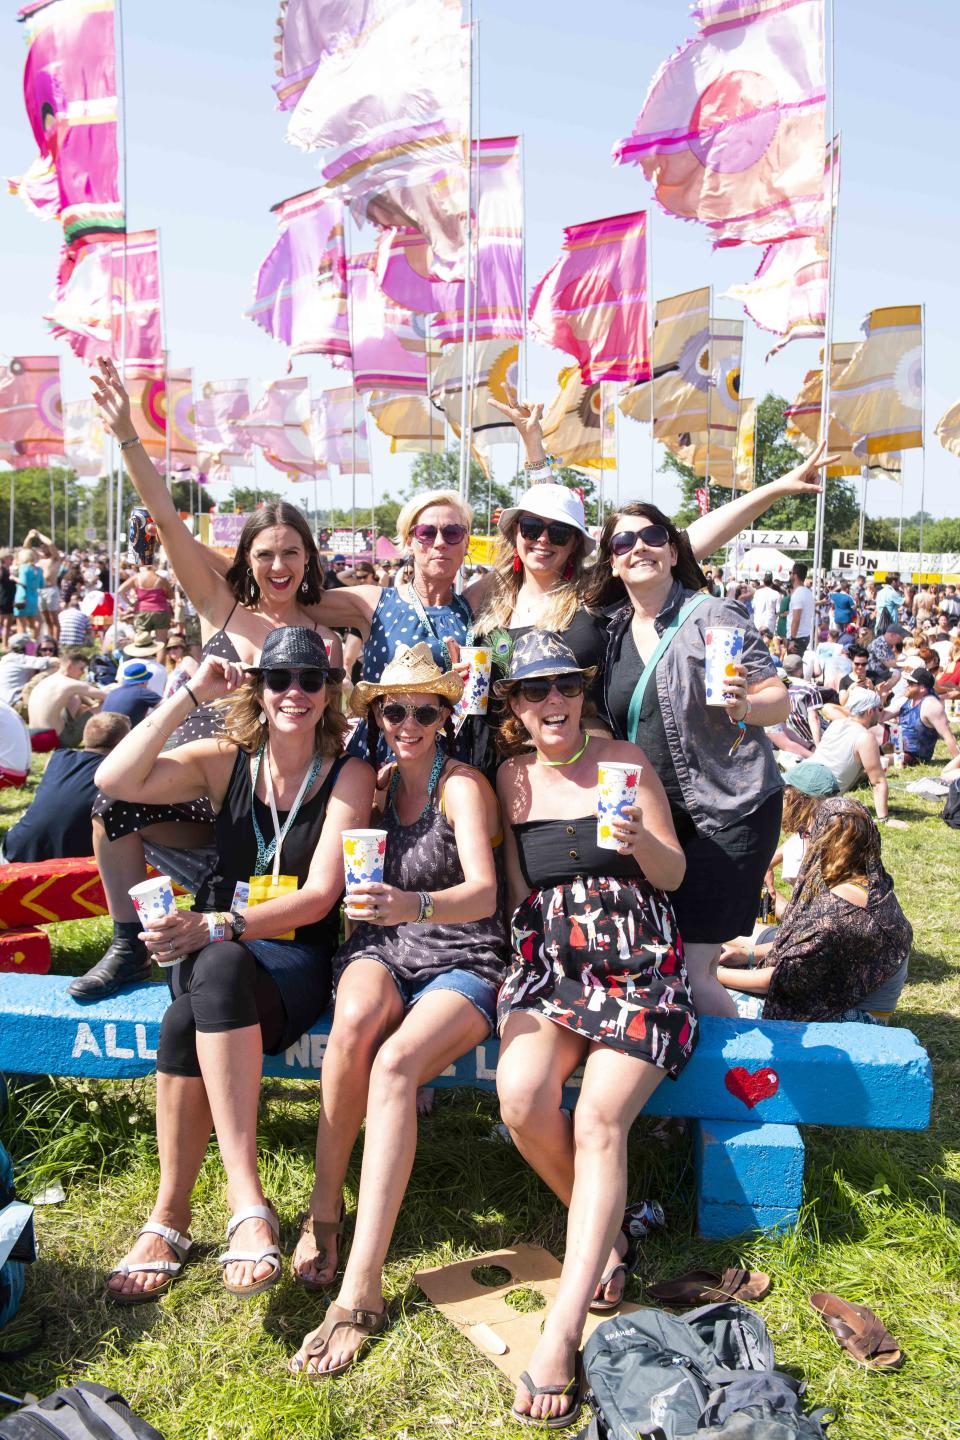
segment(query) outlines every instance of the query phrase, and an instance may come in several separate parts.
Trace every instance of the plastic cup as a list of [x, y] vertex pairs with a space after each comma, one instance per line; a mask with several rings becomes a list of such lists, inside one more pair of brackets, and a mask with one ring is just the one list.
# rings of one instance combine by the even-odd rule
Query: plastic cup
[[457, 709], [464, 715], [485, 715], [488, 709], [490, 682], [491, 678], [492, 652], [486, 647], [462, 646], [460, 652], [461, 661], [469, 662], [470, 668], [465, 682], [463, 695]]
[[729, 680], [735, 673], [734, 667], [740, 663], [744, 647], [744, 630], [738, 627], [722, 626], [710, 626], [705, 633], [705, 702], [707, 706], [724, 707]]
[[360, 905], [354, 906], [350, 900], [350, 892], [359, 885], [383, 881], [387, 833], [385, 829], [350, 829], [342, 832], [345, 884], [347, 894], [348, 912], [360, 917], [366, 913], [366, 906]]
[[[135, 906], [138, 918], [144, 930], [150, 930], [158, 920], [175, 912], [175, 903], [171, 879], [168, 875], [157, 875], [129, 889], [128, 893]], [[180, 957], [162, 959], [153, 956], [155, 962], [164, 969], [179, 963]]]
[[597, 830], [597, 847], [612, 850], [617, 850], [617, 842], [612, 831], [611, 822], [615, 815], [622, 815], [625, 807], [635, 805], [639, 779], [642, 769], [641, 765], [610, 761], [598, 763]]

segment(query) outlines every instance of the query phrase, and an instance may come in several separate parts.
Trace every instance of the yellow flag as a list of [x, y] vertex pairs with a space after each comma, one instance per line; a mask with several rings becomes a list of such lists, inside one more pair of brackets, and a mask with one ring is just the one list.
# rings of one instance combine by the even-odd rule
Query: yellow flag
[[937, 424], [936, 433], [943, 447], [955, 455], [960, 456], [960, 400], [948, 410]]
[[620, 403], [623, 414], [637, 421], [654, 421], [654, 434], [659, 438], [706, 431], [708, 423], [708, 392], [710, 373], [710, 287], [703, 288], [657, 301], [652, 348], [653, 380], [629, 387], [622, 394]]
[[604, 388], [600, 382], [585, 386], [578, 366], [574, 365], [561, 371], [558, 378], [560, 389], [543, 418], [542, 427], [547, 449], [559, 457], [565, 464], [579, 468], [609, 470], [616, 469], [615, 437], [613, 405], [609, 401], [610, 386]]
[[855, 438], [855, 453], [866, 465], [881, 453], [923, 447], [922, 421], [923, 387], [922, 314], [920, 305], [881, 308], [870, 312], [862, 327], [865, 337], [842, 372], [831, 380], [831, 411]]

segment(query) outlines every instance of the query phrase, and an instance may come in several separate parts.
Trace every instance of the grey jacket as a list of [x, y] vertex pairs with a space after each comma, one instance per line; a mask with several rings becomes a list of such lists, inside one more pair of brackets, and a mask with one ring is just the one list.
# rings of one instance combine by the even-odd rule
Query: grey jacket
[[[712, 835], [756, 810], [768, 798], [783, 787], [771, 744], [761, 727], [748, 725], [742, 741], [732, 758], [729, 753], [738, 732], [723, 710], [705, 705], [705, 630], [711, 625], [734, 625], [745, 630], [743, 661], [751, 684], [776, 675], [775, 666], [746, 609], [737, 601], [710, 597], [694, 609], [656, 666], [656, 686], [668, 744], [687, 810], [700, 834]], [[604, 698], [608, 697], [610, 677], [619, 661], [623, 638], [634, 612], [629, 604], [612, 616], [604, 672]], [[675, 582], [664, 606], [654, 621], [660, 635], [683, 604], [696, 593]]]

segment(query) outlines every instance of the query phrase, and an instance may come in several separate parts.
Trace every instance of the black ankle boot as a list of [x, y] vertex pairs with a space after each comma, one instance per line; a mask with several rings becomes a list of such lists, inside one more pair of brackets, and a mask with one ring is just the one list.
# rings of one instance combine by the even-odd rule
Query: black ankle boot
[[79, 1000], [100, 1000], [112, 995], [123, 986], [149, 980], [151, 972], [151, 960], [144, 944], [137, 937], [141, 928], [139, 921], [127, 922], [114, 922], [114, 939], [102, 958], [87, 972], [73, 981], [69, 987], [70, 995]]

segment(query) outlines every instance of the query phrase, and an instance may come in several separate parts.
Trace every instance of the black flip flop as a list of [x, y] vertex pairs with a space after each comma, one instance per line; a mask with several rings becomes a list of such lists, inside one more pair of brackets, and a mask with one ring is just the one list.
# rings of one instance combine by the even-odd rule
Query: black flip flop
[[566, 1429], [578, 1420], [583, 1404], [583, 1385], [582, 1356], [579, 1351], [576, 1356], [574, 1376], [565, 1386], [555, 1385], [537, 1386], [527, 1370], [520, 1375], [520, 1382], [529, 1392], [532, 1400], [541, 1395], [565, 1395], [572, 1394], [573, 1402], [568, 1410], [561, 1415], [544, 1419], [519, 1412], [511, 1406], [512, 1417], [519, 1423], [528, 1426], [553, 1430]]

